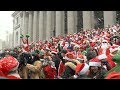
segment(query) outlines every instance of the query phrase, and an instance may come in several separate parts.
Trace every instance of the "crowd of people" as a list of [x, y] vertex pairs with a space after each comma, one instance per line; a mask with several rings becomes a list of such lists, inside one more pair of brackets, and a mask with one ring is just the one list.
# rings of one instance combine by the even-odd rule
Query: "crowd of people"
[[120, 25], [118, 24], [116, 25], [106, 27], [103, 29], [97, 28], [99, 29], [85, 30], [81, 30], [80, 32], [64, 36], [52, 37], [48, 40], [41, 41], [29, 43], [29, 40], [30, 36], [28, 35], [25, 36], [21, 35], [21, 40], [23, 44], [20, 46], [13, 49], [9, 49], [3, 50], [0, 54], [0, 78], [3, 79], [120, 79]]

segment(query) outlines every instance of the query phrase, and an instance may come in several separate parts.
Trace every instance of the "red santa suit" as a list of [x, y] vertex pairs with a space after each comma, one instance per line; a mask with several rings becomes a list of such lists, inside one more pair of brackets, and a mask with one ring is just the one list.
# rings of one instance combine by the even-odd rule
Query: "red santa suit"
[[51, 65], [48, 65], [43, 68], [46, 79], [53, 79], [57, 76], [56, 69], [51, 67]]
[[109, 49], [109, 45], [107, 40], [103, 40], [101, 46], [101, 47], [98, 51], [98, 53], [99, 55], [104, 54], [108, 55], [110, 53]]
[[30, 51], [30, 47], [28, 43], [28, 39], [23, 39], [22, 37], [23, 47], [23, 52], [29, 52]]
[[113, 56], [109, 54], [108, 56], [107, 54], [107, 60], [111, 68], [115, 67], [116, 66], [115, 62], [112, 61], [112, 58]]

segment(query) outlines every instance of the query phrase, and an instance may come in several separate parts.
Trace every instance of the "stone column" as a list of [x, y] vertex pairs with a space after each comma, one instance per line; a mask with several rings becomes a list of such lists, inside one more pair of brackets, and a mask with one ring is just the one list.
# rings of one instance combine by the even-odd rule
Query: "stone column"
[[37, 34], [35, 33], [39, 33], [37, 31], [37, 18], [38, 20], [37, 15], [38, 12], [36, 11], [34, 11], [33, 20], [33, 41], [37, 41], [36, 37], [37, 39]]
[[51, 36], [52, 30], [52, 11], [47, 11], [47, 19], [46, 32], [46, 40], [49, 40]]
[[64, 33], [64, 11], [56, 11], [56, 36], [63, 35]]
[[28, 33], [30, 36], [29, 41], [32, 42], [33, 40], [33, 36], [32, 38], [33, 34], [33, 12], [31, 11], [29, 11], [29, 16], [28, 29]]
[[51, 19], [52, 17], [51, 26], [52, 24], [51, 29], [51, 37], [53, 37], [55, 33], [53, 33], [57, 31], [55, 30], [56, 28], [55, 29], [56, 24], [55, 21], [56, 23], [56, 16], [55, 18], [56, 14], [56, 11], [52, 11], [51, 15], [52, 13], [52, 15]]
[[43, 11], [39, 11], [39, 40], [43, 40], [43, 34], [44, 36], [43, 32], [44, 28], [43, 30], [43, 23], [44, 25], [43, 21], [44, 19], [44, 15]]
[[112, 25], [116, 24], [116, 11], [104, 11], [104, 27], [109, 26], [107, 25]]
[[22, 33], [21, 34], [25, 35], [25, 12], [27, 11], [23, 11], [22, 14]]
[[47, 11], [43, 11], [43, 32], [42, 39], [45, 40], [46, 40], [46, 30], [47, 18]]
[[83, 11], [83, 29], [93, 29], [94, 27], [94, 11]]
[[75, 24], [75, 28], [74, 32], [77, 33], [77, 18], [78, 20], [77, 15], [77, 11], [74, 11], [74, 18]]
[[22, 34], [25, 36], [27, 34], [28, 30], [28, 21], [27, 12], [25, 11], [23, 11], [23, 19], [22, 23], [23, 21], [22, 25], [23, 23]]
[[25, 20], [25, 26], [26, 34], [28, 34], [29, 30], [28, 31], [29, 19], [29, 11], [26, 11], [26, 13], [25, 17], [26, 15]]
[[67, 14], [67, 22], [68, 30], [68, 34], [73, 34], [75, 31], [75, 24], [74, 11], [68, 11]]

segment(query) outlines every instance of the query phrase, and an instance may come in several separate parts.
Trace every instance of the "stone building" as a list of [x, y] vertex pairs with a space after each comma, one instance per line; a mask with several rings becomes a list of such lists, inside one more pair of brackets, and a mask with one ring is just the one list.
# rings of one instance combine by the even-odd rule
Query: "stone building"
[[108, 25], [112, 25], [116, 24], [117, 17], [119, 16], [117, 11], [15, 11], [12, 15], [14, 19], [13, 20], [13, 27], [14, 47], [19, 45], [21, 44], [20, 39], [20, 34], [24, 34], [23, 35], [29, 34], [30, 36], [30, 42], [34, 41], [43, 40], [50, 40], [48, 39], [52, 36], [57, 36], [61, 35], [72, 34], [76, 32], [79, 32], [82, 28], [85, 29], [92, 29], [96, 27], [99, 27], [99, 24], [101, 27], [105, 27]]

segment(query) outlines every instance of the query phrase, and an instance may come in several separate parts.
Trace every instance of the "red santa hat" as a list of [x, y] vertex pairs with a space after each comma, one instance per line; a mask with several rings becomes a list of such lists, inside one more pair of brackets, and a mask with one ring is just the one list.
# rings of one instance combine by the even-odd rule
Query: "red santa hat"
[[58, 53], [56, 49], [52, 49], [51, 52], [51, 53], [56, 54]]
[[81, 64], [77, 64], [75, 71], [75, 74], [82, 75], [84, 75], [89, 69], [89, 65], [85, 63], [79, 63]]
[[94, 58], [89, 61], [89, 66], [96, 66], [100, 67], [101, 66], [101, 62], [98, 58]]
[[2, 67], [2, 69], [1, 69], [4, 74], [4, 75], [8, 75], [10, 71], [14, 71], [18, 69], [19, 64], [18, 60], [11, 56], [9, 56], [4, 58], [3, 58], [1, 63]]
[[73, 61], [71, 60], [75, 59], [75, 57], [73, 53], [69, 52], [68, 52], [63, 59], [65, 59], [69, 61]]

